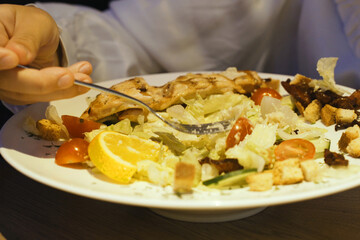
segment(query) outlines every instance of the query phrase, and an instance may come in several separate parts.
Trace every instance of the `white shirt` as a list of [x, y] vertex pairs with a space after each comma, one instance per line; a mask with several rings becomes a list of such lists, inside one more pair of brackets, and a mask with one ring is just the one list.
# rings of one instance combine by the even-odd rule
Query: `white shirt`
[[111, 2], [109, 9], [103, 12], [83, 6], [68, 5], [59, 3], [36, 3], [36, 5], [50, 13], [62, 29], [62, 39], [70, 64], [80, 60], [88, 60], [94, 65], [93, 78], [95, 82], [136, 75], [163, 72], [222, 70], [230, 66], [257, 71], [292, 75], [299, 73], [314, 78], [320, 78], [316, 70], [316, 61], [322, 57], [339, 57], [338, 64], [335, 70], [337, 83], [360, 89], [360, 1], [356, 0], [244, 0], [121, 0]]

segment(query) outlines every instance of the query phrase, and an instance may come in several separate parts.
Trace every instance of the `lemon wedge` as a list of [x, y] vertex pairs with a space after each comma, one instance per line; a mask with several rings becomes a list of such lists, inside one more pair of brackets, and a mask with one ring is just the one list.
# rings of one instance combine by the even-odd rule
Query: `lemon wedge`
[[128, 184], [137, 170], [137, 162], [145, 160], [157, 161], [161, 147], [160, 144], [152, 141], [139, 138], [135, 136], [131, 136], [112, 131], [103, 131], [96, 136], [90, 143], [88, 148], [88, 152], [90, 159], [100, 172], [112, 179], [124, 184]]

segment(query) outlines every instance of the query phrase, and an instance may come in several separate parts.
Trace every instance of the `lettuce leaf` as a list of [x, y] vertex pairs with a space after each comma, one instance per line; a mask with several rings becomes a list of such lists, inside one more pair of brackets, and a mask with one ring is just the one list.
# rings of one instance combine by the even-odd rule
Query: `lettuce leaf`
[[334, 74], [336, 65], [338, 60], [338, 58], [334, 57], [329, 57], [325, 58], [320, 58], [318, 61], [317, 66], [317, 70], [319, 74], [323, 79], [321, 80], [313, 80], [309, 85], [313, 87], [315, 87], [315, 89], [320, 88], [324, 90], [330, 90], [340, 95], [342, 95], [346, 93], [345, 91], [336, 86]]

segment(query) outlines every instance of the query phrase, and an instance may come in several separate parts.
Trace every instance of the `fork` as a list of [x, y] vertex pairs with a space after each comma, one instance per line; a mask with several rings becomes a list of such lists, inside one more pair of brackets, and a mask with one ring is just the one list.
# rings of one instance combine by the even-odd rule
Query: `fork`
[[181, 132], [198, 135], [202, 135], [213, 134], [228, 131], [232, 127], [231, 121], [227, 120], [209, 123], [193, 124], [183, 124], [166, 119], [159, 114], [153, 109], [149, 106], [143, 102], [133, 97], [109, 88], [106, 88], [99, 85], [84, 82], [78, 81], [80, 80], [75, 80], [74, 84], [81, 86], [87, 87], [93, 89], [108, 93], [127, 99], [147, 109], [158, 118], [165, 123], [171, 127]]
[[[230, 120], [226, 120], [215, 122], [210, 123], [194, 124], [183, 124], [166, 119], [159, 114], [153, 109], [149, 106], [143, 102], [137, 99], [123, 93], [116, 91], [112, 89], [103, 87], [99, 85], [83, 82], [75, 79], [74, 84], [86, 87], [115, 95], [120, 97], [125, 98], [139, 105], [144, 107], [148, 110], [158, 118], [169, 126], [181, 132], [190, 134], [201, 135], [214, 134], [227, 131], [231, 129], [232, 125]], [[19, 65], [17, 66], [21, 68], [29, 69], [29, 66]]]

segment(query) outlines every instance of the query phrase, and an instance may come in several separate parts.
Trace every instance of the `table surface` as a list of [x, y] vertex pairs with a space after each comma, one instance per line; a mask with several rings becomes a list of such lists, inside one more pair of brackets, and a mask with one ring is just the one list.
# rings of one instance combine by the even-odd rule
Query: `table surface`
[[[216, 223], [196, 223], [177, 221], [160, 216], [148, 209], [111, 203], [82, 197], [51, 188], [26, 177], [10, 166], [4, 159], [0, 156], [0, 240], [4, 236], [7, 240], [18, 239], [72, 239], [99, 239], [103, 240], [120, 239], [214, 239], [312, 239], [360, 239], [360, 187], [333, 195], [321, 198], [283, 205], [269, 207], [257, 214], [247, 218], [235, 221]], [[0, 105], [0, 127], [12, 115], [4, 106]]]

